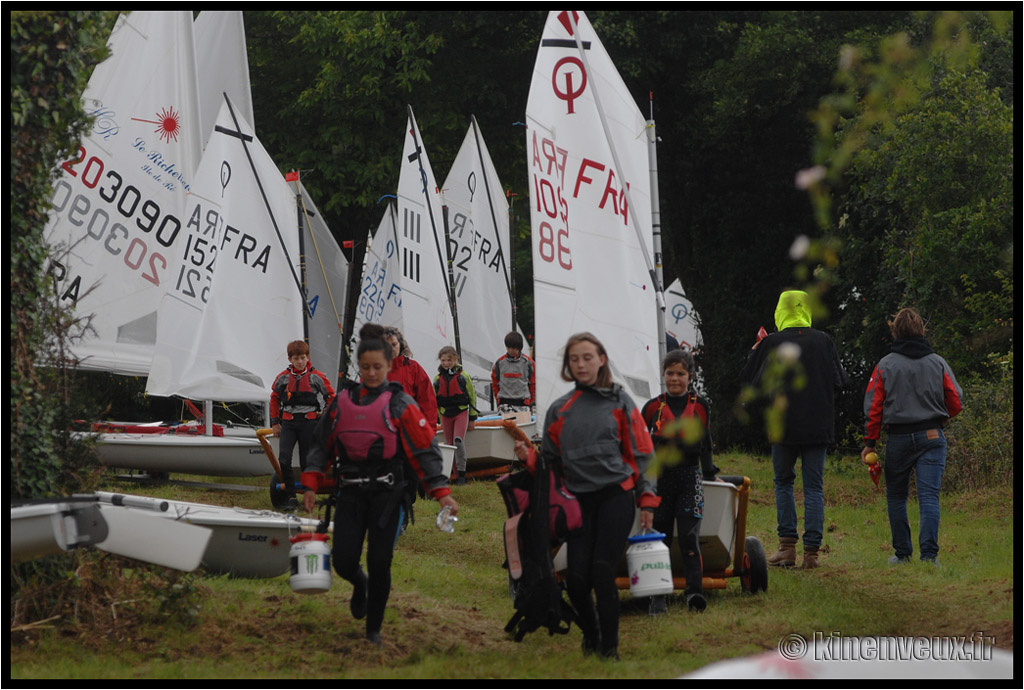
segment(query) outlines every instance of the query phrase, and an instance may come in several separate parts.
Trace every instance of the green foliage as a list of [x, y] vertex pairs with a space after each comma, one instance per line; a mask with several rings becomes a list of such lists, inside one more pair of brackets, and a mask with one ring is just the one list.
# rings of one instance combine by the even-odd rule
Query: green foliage
[[[867, 318], [883, 321], [886, 310], [893, 314], [900, 306], [913, 305], [929, 319], [929, 336], [958, 373], [973, 371], [987, 352], [1008, 352], [1011, 343], [1013, 318], [1012, 238], [1013, 216], [1013, 113], [986, 84], [984, 75], [949, 72], [922, 97], [918, 105], [895, 119], [895, 130], [855, 156], [849, 174], [851, 188], [844, 203], [843, 236], [856, 236], [855, 249], [843, 262], [844, 288], [858, 291], [866, 275], [889, 275], [882, 291], [876, 291]], [[872, 260], [872, 273], [864, 272], [864, 261]]]
[[1015, 433], [1015, 385], [1012, 354], [1002, 358], [990, 358], [988, 365], [994, 372], [986, 376], [976, 375], [962, 382], [964, 409], [947, 428], [947, 455], [943, 486], [946, 492], [978, 489], [983, 487], [1004, 485], [1013, 486], [1016, 460]]
[[903, 306], [913, 306], [928, 320], [928, 339], [962, 378], [984, 371], [985, 356], [1010, 352], [1013, 333], [1013, 239], [1014, 215], [1013, 106], [1005, 91], [1011, 92], [1012, 34], [1006, 25], [1007, 13], [918, 13], [913, 23], [879, 41], [845, 45], [841, 50], [836, 92], [822, 99], [812, 117], [819, 129], [814, 150], [816, 166], [804, 172], [817, 223], [841, 249], [841, 261], [825, 283], [837, 299], [835, 338], [853, 381], [852, 393], [839, 404], [840, 427], [853, 430], [847, 442], [853, 444], [862, 418], [860, 394], [876, 361], [887, 353], [891, 342], [886, 319]]
[[133, 640], [142, 626], [159, 625], [168, 633], [170, 627], [187, 628], [194, 624], [200, 611], [199, 601], [205, 590], [193, 574], [162, 568], [150, 567], [96, 550], [82, 550], [24, 564], [13, 573], [11, 629], [32, 629], [42, 620], [67, 632], [84, 631], [122, 642]]
[[93, 66], [106, 55], [105, 44], [112, 18], [109, 12], [89, 11], [57, 12], [20, 12], [11, 12], [10, 72], [11, 76], [10, 214], [10, 310], [12, 429], [9, 486], [13, 496], [41, 496], [55, 494], [67, 480], [74, 484], [76, 472], [68, 473], [61, 454], [69, 451], [69, 440], [55, 433], [66, 414], [67, 389], [64, 371], [37, 366], [43, 359], [60, 359], [60, 350], [68, 325], [66, 315], [59, 310], [47, 290], [49, 283], [45, 275], [47, 252], [43, 238], [57, 161], [74, 147], [87, 122], [79, 100]]

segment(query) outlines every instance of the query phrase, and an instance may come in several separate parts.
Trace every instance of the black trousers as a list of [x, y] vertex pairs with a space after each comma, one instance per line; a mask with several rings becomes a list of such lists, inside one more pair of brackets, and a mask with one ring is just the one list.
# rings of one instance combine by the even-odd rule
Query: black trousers
[[662, 474], [658, 481], [658, 493], [662, 500], [654, 515], [653, 528], [666, 535], [664, 542], [670, 549], [673, 542], [673, 527], [679, 536], [679, 548], [683, 561], [683, 574], [686, 579], [686, 594], [703, 593], [702, 581], [703, 571], [699, 540], [703, 509], [703, 496], [702, 475], [698, 466], [675, 466]]
[[343, 488], [338, 496], [334, 520], [334, 532], [332, 552], [334, 567], [339, 576], [354, 584], [360, 579], [360, 559], [365, 539], [367, 547], [368, 600], [366, 626], [368, 632], [380, 630], [391, 587], [391, 563], [404, 509], [401, 500], [396, 500], [395, 491], [372, 491], [355, 488]]
[[318, 420], [301, 418], [300, 419], [282, 420], [279, 441], [279, 462], [282, 472], [282, 478], [287, 490], [294, 485], [294, 477], [292, 456], [295, 445], [299, 445], [299, 462], [301, 470], [305, 470], [307, 454], [313, 449], [314, 433]]
[[618, 646], [619, 593], [615, 583], [615, 571], [624, 553], [635, 514], [634, 491], [625, 491], [615, 485], [596, 492], [577, 494], [582, 514], [583, 529], [567, 542], [567, 587], [570, 600], [579, 616], [579, 623], [585, 639], [598, 644], [602, 653], [614, 652]]

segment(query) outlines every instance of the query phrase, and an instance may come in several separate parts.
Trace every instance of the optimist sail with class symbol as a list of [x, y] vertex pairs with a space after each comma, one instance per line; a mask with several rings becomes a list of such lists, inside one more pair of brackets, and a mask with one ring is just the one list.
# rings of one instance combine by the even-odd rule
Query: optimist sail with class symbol
[[607, 348], [615, 379], [625, 386], [639, 406], [660, 389], [657, 312], [659, 290], [651, 267], [652, 227], [651, 184], [648, 167], [647, 124], [584, 13], [551, 12], [538, 49], [527, 109], [527, 156], [531, 202], [536, 340], [538, 419], [543, 418], [545, 408], [565, 390], [560, 377], [561, 349], [571, 334], [583, 331], [595, 332]]

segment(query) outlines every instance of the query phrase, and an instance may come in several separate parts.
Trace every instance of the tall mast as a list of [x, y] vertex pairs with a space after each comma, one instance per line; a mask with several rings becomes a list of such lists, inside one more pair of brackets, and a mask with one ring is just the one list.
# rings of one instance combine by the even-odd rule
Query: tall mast
[[[650, 191], [652, 211], [652, 238], [656, 278], [659, 289], [663, 289], [664, 284], [659, 192], [658, 183], [657, 142], [656, 127], [653, 112], [653, 92], [650, 96], [650, 118], [647, 123], [648, 148], [650, 177]], [[665, 314], [665, 308], [663, 300], [656, 311], [657, 317], [659, 352], [659, 362], [663, 362], [667, 349]], [[662, 393], [665, 389], [663, 377], [661, 381]]]

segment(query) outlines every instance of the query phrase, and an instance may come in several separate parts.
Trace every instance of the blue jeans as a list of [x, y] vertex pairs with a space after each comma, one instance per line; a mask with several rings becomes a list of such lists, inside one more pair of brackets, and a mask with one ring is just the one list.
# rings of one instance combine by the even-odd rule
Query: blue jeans
[[794, 490], [795, 470], [796, 462], [800, 458], [804, 495], [804, 529], [803, 544], [805, 549], [817, 549], [821, 545], [823, 536], [824, 508], [823, 479], [827, 445], [788, 445], [774, 444], [772, 448], [772, 454], [778, 527], [777, 531], [780, 538], [798, 538], [798, 524]]
[[892, 542], [897, 558], [908, 558], [914, 553], [907, 511], [910, 474], [915, 472], [920, 515], [919, 547], [921, 559], [935, 559], [938, 553], [938, 535], [940, 519], [939, 494], [945, 465], [946, 441], [940, 428], [907, 434], [889, 435], [885, 448], [884, 467], [888, 512], [892, 536]]

